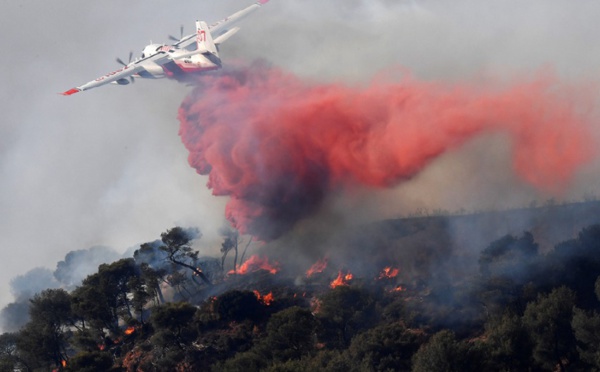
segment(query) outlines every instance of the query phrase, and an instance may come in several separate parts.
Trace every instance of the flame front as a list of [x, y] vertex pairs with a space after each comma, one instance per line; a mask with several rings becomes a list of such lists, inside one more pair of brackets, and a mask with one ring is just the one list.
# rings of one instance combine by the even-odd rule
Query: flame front
[[271, 292], [270, 292], [266, 295], [262, 296], [259, 291], [255, 290], [253, 291], [258, 300], [267, 306], [269, 306], [273, 303], [274, 299], [273, 293]]
[[[269, 263], [268, 258], [264, 258], [256, 255], [251, 257], [241, 265], [237, 271], [238, 274], [245, 274], [258, 271], [259, 270], [264, 270], [269, 272], [272, 274], [276, 274], [278, 271], [278, 263], [273, 264]], [[236, 271], [232, 270], [227, 274], [234, 274]]]
[[327, 266], [328, 262], [328, 258], [326, 257], [321, 259], [320, 259], [314, 264], [310, 267], [306, 273], [306, 277], [309, 278], [313, 275], [317, 273], [321, 273]]
[[382, 271], [379, 277], [379, 279], [383, 279], [387, 278], [390, 279], [396, 277], [399, 273], [399, 268], [385, 267]]
[[331, 282], [330, 286], [331, 288], [335, 288], [339, 286], [345, 286], [349, 285], [349, 282], [353, 279], [353, 275], [349, 272], [345, 274], [340, 270], [337, 277], [334, 281]]
[[128, 327], [124, 332], [125, 335], [130, 335], [135, 332], [135, 328], [133, 327]]

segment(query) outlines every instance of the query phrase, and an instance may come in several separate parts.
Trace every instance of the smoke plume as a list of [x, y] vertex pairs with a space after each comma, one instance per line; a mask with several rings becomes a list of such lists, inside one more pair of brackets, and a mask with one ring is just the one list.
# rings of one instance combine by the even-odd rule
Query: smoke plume
[[377, 77], [365, 86], [351, 86], [341, 83], [322, 83], [307, 81], [279, 69], [257, 64], [251, 68], [229, 70], [211, 77], [203, 77], [202, 84], [192, 91], [179, 108], [180, 135], [189, 152], [189, 162], [200, 174], [209, 175], [208, 185], [214, 195], [229, 196], [226, 213], [231, 223], [243, 233], [248, 233], [262, 240], [271, 240], [288, 231], [297, 221], [314, 213], [329, 193], [348, 190], [356, 186], [378, 188], [392, 187], [416, 175], [436, 158], [482, 133], [498, 132], [507, 134], [512, 142], [512, 155], [515, 172], [525, 181], [542, 190], [560, 193], [580, 166], [593, 157], [593, 146], [586, 114], [590, 99], [585, 90], [563, 84], [551, 74], [542, 74], [528, 81], [508, 84], [452, 84], [420, 81], [396, 71], [390, 71]]

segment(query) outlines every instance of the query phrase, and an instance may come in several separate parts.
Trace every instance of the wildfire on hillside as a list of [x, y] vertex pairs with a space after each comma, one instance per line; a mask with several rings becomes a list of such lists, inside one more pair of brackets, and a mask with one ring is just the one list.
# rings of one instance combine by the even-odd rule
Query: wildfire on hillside
[[271, 292], [265, 295], [261, 295], [259, 291], [255, 290], [253, 291], [258, 300], [267, 306], [269, 306], [273, 303], [274, 299], [273, 293]]
[[406, 288], [400, 285], [398, 285], [398, 286], [388, 291], [391, 292], [402, 292], [406, 291]]
[[345, 286], [349, 285], [349, 282], [353, 279], [353, 275], [349, 272], [344, 273], [342, 270], [340, 270], [336, 279], [333, 280], [330, 285], [331, 288], [335, 288], [339, 286]]
[[399, 270], [398, 268], [394, 268], [390, 266], [391, 267], [385, 267], [380, 274], [378, 278], [379, 279], [390, 279], [395, 277], [399, 274]]
[[126, 335], [130, 335], [134, 333], [135, 331], [135, 327], [127, 327], [129, 328], [125, 329], [124, 334]]
[[269, 262], [268, 258], [255, 255], [252, 256], [240, 266], [237, 272], [234, 270], [229, 271], [228, 274], [238, 274], [242, 275], [258, 271], [263, 270], [267, 271], [272, 274], [276, 274], [279, 270], [279, 264], [276, 262], [272, 264]]
[[314, 274], [323, 272], [327, 266], [328, 262], [328, 257], [323, 257], [325, 258], [320, 259], [308, 269], [306, 273], [306, 277], [309, 278]]

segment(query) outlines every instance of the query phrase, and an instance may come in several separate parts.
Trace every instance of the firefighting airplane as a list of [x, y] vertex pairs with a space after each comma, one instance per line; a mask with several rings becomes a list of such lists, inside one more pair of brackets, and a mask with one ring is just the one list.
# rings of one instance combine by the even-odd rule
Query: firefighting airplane
[[178, 77], [186, 74], [219, 69], [221, 65], [218, 50], [219, 45], [239, 31], [240, 27], [230, 27], [235, 23], [266, 4], [269, 0], [258, 0], [256, 3], [232, 15], [209, 26], [204, 21], [196, 21], [196, 33], [178, 38], [170, 37], [178, 42], [172, 45], [160, 44], [150, 44], [144, 48], [141, 57], [126, 64], [121, 59], [117, 58], [117, 62], [123, 65], [123, 67], [82, 85], [66, 91], [60, 94], [67, 96], [86, 90], [98, 87], [109, 83], [121, 85], [125, 85], [134, 82], [134, 78], [147, 78], [154, 79], [166, 77]]

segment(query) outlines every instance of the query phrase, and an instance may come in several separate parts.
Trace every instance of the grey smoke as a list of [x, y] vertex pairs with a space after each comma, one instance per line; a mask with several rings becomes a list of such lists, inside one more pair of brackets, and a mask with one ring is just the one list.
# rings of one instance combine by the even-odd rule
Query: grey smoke
[[14, 300], [0, 310], [0, 327], [5, 331], [9, 332], [16, 331], [29, 320], [28, 312], [30, 299], [45, 289], [56, 288], [62, 288], [68, 290], [72, 290], [77, 286], [89, 275], [97, 272], [99, 264], [114, 262], [124, 256], [107, 247], [97, 246], [92, 248], [73, 251], [67, 253], [64, 259], [57, 263], [54, 270], [44, 267], [38, 267], [30, 270], [24, 274], [14, 277], [10, 282], [10, 287]]
[[107, 247], [101, 246], [97, 246], [84, 250], [70, 251], [63, 260], [57, 263], [56, 268], [53, 274], [55, 280], [59, 281], [62, 287], [68, 290], [72, 290], [78, 285], [89, 275], [94, 273], [98, 270], [98, 266], [104, 263], [110, 263], [122, 258], [122, 255]]
[[47, 289], [60, 287], [60, 283], [55, 279], [52, 271], [47, 268], [38, 267], [30, 270], [24, 274], [14, 277], [10, 282], [10, 290], [13, 296], [14, 301], [0, 309], [0, 326], [4, 332], [10, 332], [16, 331], [22, 327], [29, 319], [28, 308], [29, 310], [29, 301], [35, 294]]

